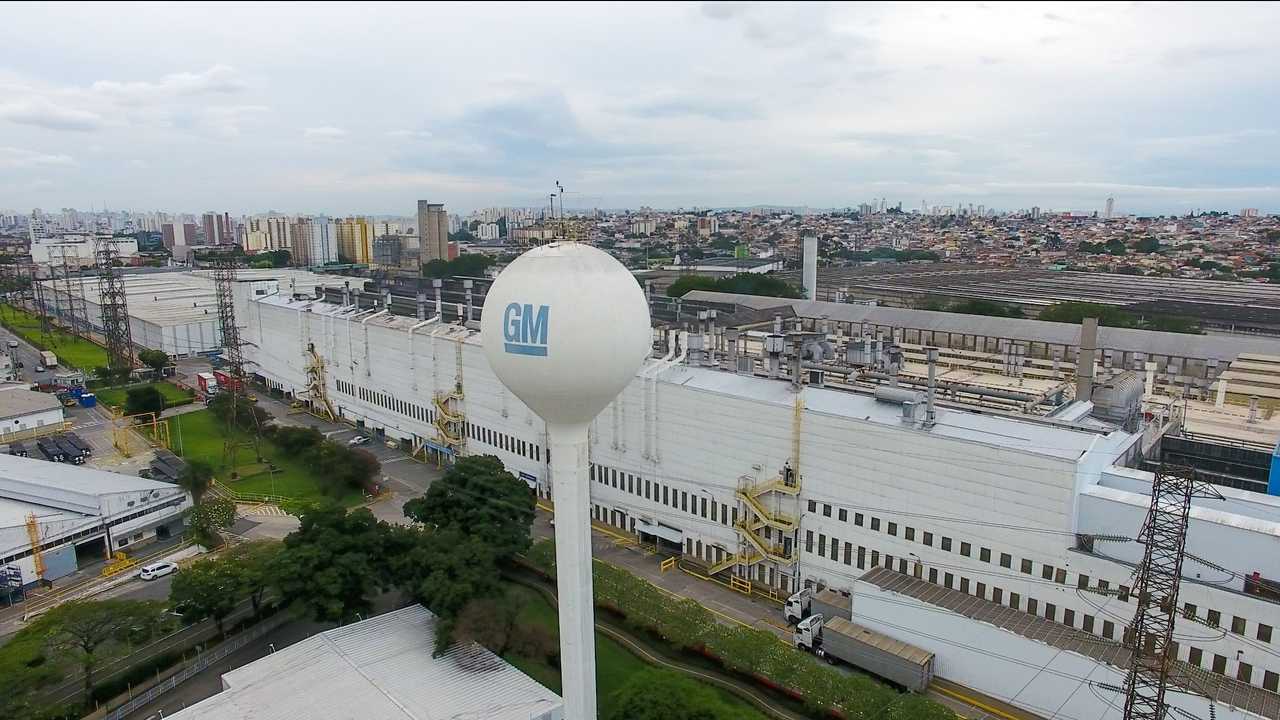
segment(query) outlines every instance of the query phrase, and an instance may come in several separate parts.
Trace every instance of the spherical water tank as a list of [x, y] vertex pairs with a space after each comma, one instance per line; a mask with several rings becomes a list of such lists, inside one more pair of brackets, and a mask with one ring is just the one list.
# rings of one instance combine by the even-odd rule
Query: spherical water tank
[[500, 273], [486, 295], [482, 320], [482, 334], [486, 356], [499, 379], [530, 408], [550, 424], [569, 425], [588, 423], [628, 384], [651, 350], [651, 330], [648, 306], [642, 289], [629, 271], [610, 255], [589, 245], [561, 241], [526, 251]]

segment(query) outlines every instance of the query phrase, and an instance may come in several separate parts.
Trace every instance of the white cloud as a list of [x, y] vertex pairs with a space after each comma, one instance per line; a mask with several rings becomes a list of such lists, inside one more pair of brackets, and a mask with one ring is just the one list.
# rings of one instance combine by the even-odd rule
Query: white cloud
[[13, 147], [0, 147], [0, 168], [26, 168], [60, 166], [70, 166], [75, 164], [73, 159], [69, 156], [64, 154], [49, 154]]
[[0, 104], [0, 118], [16, 123], [40, 127], [52, 130], [75, 131], [92, 131], [100, 128], [106, 123], [102, 116], [92, 111], [63, 106], [44, 98], [34, 97]]
[[390, 131], [386, 134], [390, 137], [397, 138], [406, 138], [429, 139], [434, 135], [430, 131], [424, 130], [419, 130], [400, 129]]
[[100, 80], [90, 85], [90, 92], [128, 103], [151, 102], [183, 95], [196, 95], [204, 93], [233, 93], [245, 89], [245, 85], [233, 67], [217, 64], [202, 72], [179, 72], [166, 75], [156, 82], [144, 81], [122, 81]]
[[347, 131], [341, 128], [330, 126], [323, 126], [319, 127], [309, 127], [303, 129], [303, 137], [308, 140], [323, 141], [329, 141], [341, 139], [347, 135]]

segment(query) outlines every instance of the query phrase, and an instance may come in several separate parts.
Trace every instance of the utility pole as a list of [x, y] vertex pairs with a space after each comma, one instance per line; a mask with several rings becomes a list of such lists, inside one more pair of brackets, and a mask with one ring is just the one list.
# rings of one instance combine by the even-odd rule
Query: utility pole
[[116, 266], [118, 251], [114, 242], [105, 238], [99, 241], [95, 254], [99, 282], [100, 304], [103, 332], [108, 358], [108, 368], [123, 376], [133, 370], [134, 356], [124, 282], [120, 271]]
[[1124, 720], [1165, 720], [1167, 709], [1165, 698], [1170, 671], [1177, 658], [1173, 635], [1178, 609], [1177, 599], [1182, 573], [1191, 503], [1193, 497], [1224, 499], [1211, 484], [1200, 481], [1195, 470], [1188, 467], [1169, 467], [1162, 465], [1153, 477], [1150, 508], [1137, 540], [1145, 546], [1144, 557], [1138, 568], [1134, 591], [1138, 606], [1132, 622], [1125, 635], [1127, 644], [1132, 648], [1132, 659], [1124, 684], [1125, 702], [1123, 712]]

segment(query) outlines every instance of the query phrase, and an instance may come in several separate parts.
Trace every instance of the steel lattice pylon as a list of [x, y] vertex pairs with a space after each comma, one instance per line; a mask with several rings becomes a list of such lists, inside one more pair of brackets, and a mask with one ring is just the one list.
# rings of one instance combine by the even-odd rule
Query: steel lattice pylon
[[228, 375], [234, 378], [239, 387], [233, 389], [238, 391], [243, 387], [244, 373], [244, 365], [241, 341], [235, 315], [234, 290], [239, 262], [239, 258], [229, 253], [215, 255], [212, 262], [219, 325], [222, 336], [223, 356]]
[[1132, 660], [1126, 677], [1124, 715], [1125, 720], [1165, 720], [1167, 709], [1165, 698], [1170, 669], [1176, 660], [1176, 646], [1173, 637], [1191, 501], [1192, 497], [1222, 497], [1212, 486], [1198, 480], [1193, 469], [1184, 467], [1168, 468], [1162, 466], [1155, 474], [1152, 486], [1151, 505], [1138, 539], [1145, 546], [1144, 557], [1138, 568], [1134, 591], [1137, 599], [1137, 609], [1127, 635], [1127, 642], [1132, 648]]
[[134, 357], [124, 281], [121, 272], [116, 266], [118, 251], [113, 241], [101, 241], [96, 249], [95, 258], [98, 270], [100, 302], [103, 332], [108, 358], [108, 366], [113, 370], [122, 371], [133, 369]]

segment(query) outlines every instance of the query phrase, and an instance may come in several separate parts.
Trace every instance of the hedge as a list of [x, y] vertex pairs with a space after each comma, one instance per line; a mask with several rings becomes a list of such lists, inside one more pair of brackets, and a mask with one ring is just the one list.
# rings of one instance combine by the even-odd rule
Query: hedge
[[[679, 647], [705, 655], [733, 671], [746, 675], [802, 700], [811, 712], [854, 720], [955, 720], [955, 715], [944, 706], [918, 694], [904, 694], [864, 674], [843, 672], [799, 651], [770, 632], [739, 625], [722, 625], [709, 610], [691, 599], [676, 599], [651, 583], [617, 567], [595, 560], [593, 564], [595, 603], [624, 617], [628, 624], [640, 630], [651, 632]], [[525, 556], [529, 565], [554, 578], [554, 543], [548, 539], [536, 543]]]

